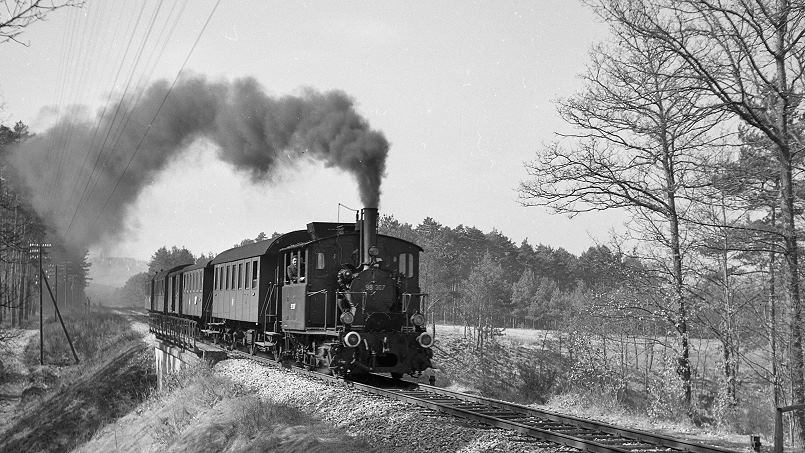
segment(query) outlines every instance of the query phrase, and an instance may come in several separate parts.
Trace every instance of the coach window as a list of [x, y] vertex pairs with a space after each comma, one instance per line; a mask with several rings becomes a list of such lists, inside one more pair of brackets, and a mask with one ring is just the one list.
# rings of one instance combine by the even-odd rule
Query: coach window
[[237, 289], [242, 289], [243, 287], [243, 265], [242, 263], [238, 263], [237, 268], [238, 269], [237, 274]]
[[325, 269], [325, 254], [321, 252], [320, 252], [316, 254], [317, 258], [317, 270], [321, 270]]
[[256, 288], [257, 287], [258, 275], [258, 260], [253, 260], [252, 265], [252, 288]]
[[250, 272], [251, 266], [251, 261], [247, 261], [245, 267], [245, 274], [244, 278], [245, 280], [245, 289], [250, 289], [251, 285], [251, 270]]
[[226, 271], [225, 288], [223, 289], [229, 290], [231, 286], [230, 273], [230, 267], [232, 266], [227, 265], [226, 267]]

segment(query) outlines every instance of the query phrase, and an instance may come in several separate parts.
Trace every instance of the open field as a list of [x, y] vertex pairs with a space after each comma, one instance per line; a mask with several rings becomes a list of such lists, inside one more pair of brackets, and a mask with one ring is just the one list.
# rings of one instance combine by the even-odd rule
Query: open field
[[[742, 377], [741, 407], [727, 419], [719, 419], [715, 399], [696, 401], [697, 418], [692, 418], [680, 411], [679, 392], [674, 366], [673, 338], [630, 337], [622, 339], [604, 338], [573, 338], [565, 332], [523, 329], [506, 329], [479, 354], [470, 328], [466, 334], [463, 326], [436, 325], [435, 364], [438, 385], [520, 403], [530, 404], [563, 413], [699, 440], [703, 439], [731, 448], [746, 448], [746, 434], [762, 434], [764, 446], [770, 444], [773, 427], [773, 409], [770, 395], [759, 394], [752, 382], [757, 378], [744, 368]], [[691, 339], [691, 357], [697, 394], [714, 395], [719, 382], [720, 347], [718, 342], [708, 339]]]

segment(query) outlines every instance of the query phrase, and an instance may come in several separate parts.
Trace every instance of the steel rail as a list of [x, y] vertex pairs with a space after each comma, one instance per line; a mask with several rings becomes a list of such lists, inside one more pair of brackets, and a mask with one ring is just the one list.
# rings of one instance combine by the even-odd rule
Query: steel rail
[[521, 414], [511, 413], [483, 413], [479, 407], [474, 410], [467, 408], [457, 407], [444, 401], [418, 397], [405, 390], [385, 389], [361, 383], [353, 383], [353, 387], [375, 394], [406, 402], [430, 409], [493, 426], [522, 433], [539, 439], [546, 440], [559, 444], [594, 453], [632, 453], [634, 449], [628, 449], [576, 437], [572, 435], [531, 426], [518, 420], [524, 418]]
[[421, 389], [434, 393], [459, 399], [488, 405], [497, 408], [520, 412], [532, 417], [546, 419], [562, 423], [570, 423], [582, 427], [649, 443], [669, 448], [695, 453], [735, 453], [735, 451], [719, 447], [704, 445], [660, 434], [655, 434], [644, 431], [629, 428], [625, 428], [568, 415], [563, 415], [549, 411], [479, 396], [466, 394], [424, 384], [418, 384]]

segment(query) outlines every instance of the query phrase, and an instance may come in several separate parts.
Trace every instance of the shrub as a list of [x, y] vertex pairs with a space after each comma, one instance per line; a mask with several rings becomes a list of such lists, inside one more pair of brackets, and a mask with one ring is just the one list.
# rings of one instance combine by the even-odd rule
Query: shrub
[[517, 363], [516, 367], [521, 381], [519, 388], [520, 396], [528, 403], [535, 402], [545, 404], [552, 395], [565, 389], [568, 381], [568, 363], [560, 354], [548, 351], [543, 351], [537, 355], [533, 361], [525, 363]]

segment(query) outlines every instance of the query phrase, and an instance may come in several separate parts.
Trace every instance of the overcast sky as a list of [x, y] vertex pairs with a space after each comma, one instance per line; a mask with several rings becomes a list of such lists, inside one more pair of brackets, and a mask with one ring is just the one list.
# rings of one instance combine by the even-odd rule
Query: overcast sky
[[[515, 240], [561, 247], [577, 254], [599, 241], [606, 242], [610, 230], [624, 223], [621, 213], [583, 215], [570, 219], [536, 208], [522, 208], [517, 202], [516, 184], [526, 176], [522, 163], [531, 159], [542, 144], [556, 139], [555, 131], [565, 130], [552, 101], [580, 89], [576, 75], [583, 71], [590, 45], [606, 37], [606, 27], [576, 1], [472, 2], [278, 2], [222, 0], [184, 70], [215, 78], [255, 77], [271, 95], [296, 94], [305, 87], [343, 90], [355, 99], [359, 112], [391, 142], [380, 206], [381, 212], [416, 225], [427, 215], [451, 227], [464, 223], [488, 231], [494, 227]], [[144, 34], [146, 19], [132, 32], [143, 2], [89, 1], [82, 10], [61, 10], [27, 30], [23, 38], [30, 47], [9, 43], [1, 45], [4, 64], [0, 72], [1, 120], [5, 125], [21, 119], [36, 131], [48, 126], [67, 104], [83, 104], [94, 110], [103, 106], [109, 92], [123, 90], [112, 83], [119, 68], [135, 68], [135, 80], [174, 79], [214, 5], [214, 1], [164, 2], [136, 67], [133, 55], [123, 60], [125, 45], [133, 38], [138, 45]], [[309, 220], [336, 221], [339, 202], [358, 209], [357, 186], [350, 175], [314, 164], [286, 172], [282, 182], [271, 186], [255, 186], [215, 158], [210, 144], [196, 143], [147, 188], [129, 214], [131, 229], [121, 241], [102, 250], [107, 255], [147, 258], [161, 245], [183, 245], [195, 252], [220, 252], [244, 238], [303, 228]], [[146, 1], [142, 16], [149, 19], [160, 4]], [[341, 221], [355, 215], [341, 209]]]

